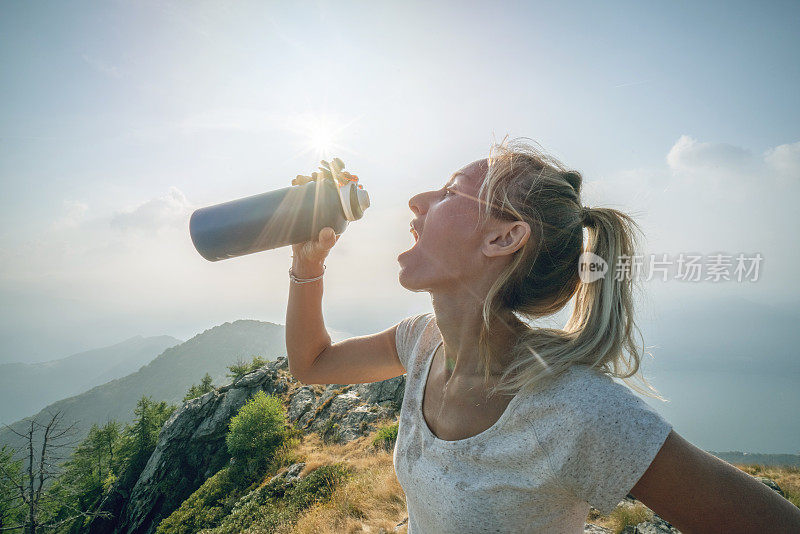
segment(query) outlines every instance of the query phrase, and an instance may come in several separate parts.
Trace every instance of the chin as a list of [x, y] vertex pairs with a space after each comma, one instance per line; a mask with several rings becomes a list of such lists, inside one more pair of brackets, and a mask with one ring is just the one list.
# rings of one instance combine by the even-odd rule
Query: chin
[[398, 275], [398, 280], [401, 286], [406, 289], [412, 292], [429, 292], [427, 285], [424, 286], [419, 283], [419, 281], [415, 281], [408, 276], [402, 266]]
[[412, 290], [412, 288], [408, 286], [405, 275], [404, 274], [404, 270], [402, 265], [398, 274], [398, 281], [403, 288], [410, 290]]
[[408, 275], [406, 274], [406, 270], [401, 264], [400, 270], [398, 274], [398, 280], [401, 286], [406, 289], [410, 291], [421, 291], [415, 287], [413, 283], [408, 279]]

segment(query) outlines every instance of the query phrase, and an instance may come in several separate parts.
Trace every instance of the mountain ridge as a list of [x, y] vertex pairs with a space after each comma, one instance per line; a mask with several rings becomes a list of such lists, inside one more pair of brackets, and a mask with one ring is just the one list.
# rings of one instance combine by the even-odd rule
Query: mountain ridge
[[[50, 403], [30, 418], [38, 420], [50, 412], [62, 410], [68, 422], [77, 421], [78, 440], [82, 439], [93, 423], [102, 424], [114, 418], [123, 424], [132, 421], [134, 404], [143, 396], [151, 396], [154, 400], [182, 404], [183, 397], [190, 386], [198, 382], [207, 371], [217, 383], [226, 380], [227, 366], [241, 359], [248, 360], [254, 355], [259, 355], [270, 361], [285, 353], [284, 325], [248, 319], [240, 319], [211, 327], [183, 342], [165, 349], [149, 362], [134, 372], [93, 387], [87, 390]], [[11, 430], [4, 428], [0, 430], [0, 444], [19, 446], [18, 441]], [[20, 419], [10, 425], [13, 429], [19, 430], [25, 419]]]
[[115, 344], [79, 352], [63, 358], [34, 363], [16, 362], [0, 364], [0, 421], [7, 422], [15, 420], [40, 410], [52, 402], [69, 397], [113, 379], [130, 374], [155, 358], [168, 347], [180, 344], [181, 340], [168, 335], [146, 337], [137, 335]]

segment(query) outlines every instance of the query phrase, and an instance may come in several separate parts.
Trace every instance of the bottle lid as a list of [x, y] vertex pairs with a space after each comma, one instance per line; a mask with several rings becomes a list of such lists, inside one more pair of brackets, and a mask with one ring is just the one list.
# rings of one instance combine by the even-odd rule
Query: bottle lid
[[337, 188], [345, 217], [349, 221], [353, 221], [361, 218], [365, 209], [370, 206], [369, 196], [366, 190], [358, 188], [356, 182], [351, 182]]
[[367, 191], [363, 189], [363, 187], [359, 185], [359, 187], [356, 191], [359, 205], [362, 211], [366, 210], [370, 205], [370, 200]]

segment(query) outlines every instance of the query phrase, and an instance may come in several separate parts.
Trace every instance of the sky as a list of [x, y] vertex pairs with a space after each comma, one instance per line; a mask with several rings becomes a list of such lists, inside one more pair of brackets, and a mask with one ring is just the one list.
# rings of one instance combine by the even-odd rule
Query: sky
[[418, 192], [442, 187], [454, 170], [487, 155], [491, 144], [507, 136], [528, 138], [584, 175], [583, 205], [613, 207], [635, 215], [646, 236], [643, 254], [762, 255], [757, 281], [649, 281], [642, 313], [680, 309], [733, 297], [790, 311], [800, 309], [796, 205], [800, 181], [800, 35], [800, 7], [797, 3], [581, 2], [135, 2], [5, 3], [0, 8], [0, 185], [0, 362], [49, 360], [141, 335], [173, 335], [183, 340], [223, 322], [246, 318], [285, 323], [290, 247], [208, 263], [194, 250], [187, 227], [194, 209], [289, 186], [296, 174], [309, 174], [323, 157], [340, 156], [368, 191], [372, 202], [363, 219], [351, 223], [326, 260], [324, 311], [328, 328], [358, 336], [385, 329], [408, 315], [430, 310], [429, 295], [407, 291], [397, 283], [397, 255], [411, 246], [409, 198]]

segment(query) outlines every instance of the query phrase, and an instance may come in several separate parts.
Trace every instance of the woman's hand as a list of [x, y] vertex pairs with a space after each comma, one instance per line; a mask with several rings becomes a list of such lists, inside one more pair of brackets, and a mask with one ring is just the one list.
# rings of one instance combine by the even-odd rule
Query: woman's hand
[[325, 227], [320, 232], [317, 238], [292, 245], [293, 255], [293, 265], [292, 269], [295, 275], [301, 278], [308, 278], [318, 276], [322, 273], [322, 266], [326, 257], [339, 238], [331, 227]]

